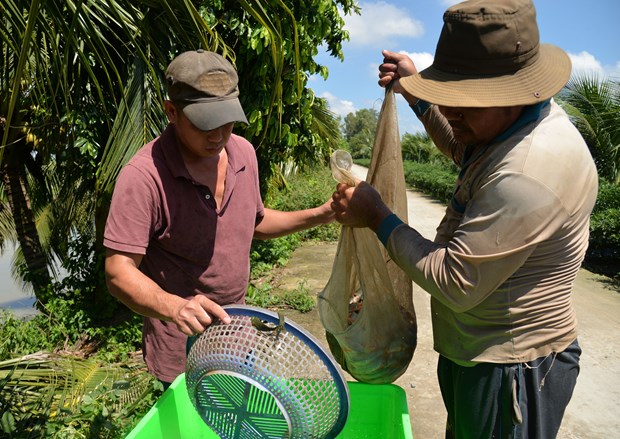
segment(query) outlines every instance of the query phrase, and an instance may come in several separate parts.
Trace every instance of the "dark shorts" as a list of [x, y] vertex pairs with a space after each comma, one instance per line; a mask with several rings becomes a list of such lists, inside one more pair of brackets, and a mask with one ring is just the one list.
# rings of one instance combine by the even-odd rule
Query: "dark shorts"
[[556, 437], [567, 405], [571, 398], [579, 372], [579, 361], [581, 350], [576, 339], [565, 351], [548, 355], [527, 363], [503, 364], [481, 363], [472, 367], [461, 366], [442, 356], [438, 359], [438, 378], [443, 399], [448, 415], [445, 438], [450, 439], [522, 439], [552, 439]]
[[163, 387], [163, 391], [165, 392], [171, 385], [172, 384], [171, 382], [167, 382], [165, 381], [159, 380]]

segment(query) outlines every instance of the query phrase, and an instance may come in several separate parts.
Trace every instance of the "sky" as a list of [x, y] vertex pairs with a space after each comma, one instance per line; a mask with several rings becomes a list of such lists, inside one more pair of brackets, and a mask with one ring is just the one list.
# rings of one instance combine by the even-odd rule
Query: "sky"
[[[384, 90], [378, 86], [378, 67], [383, 58], [381, 54], [382, 49], [409, 54], [419, 71], [432, 64], [436, 44], [443, 24], [442, 16], [446, 8], [459, 2], [452, 0], [390, 0], [386, 1], [358, 1], [362, 15], [345, 16], [345, 29], [350, 33], [350, 40], [343, 45], [344, 63], [323, 51], [315, 58], [317, 62], [328, 67], [330, 76], [325, 80], [319, 76], [312, 76], [308, 84], [318, 96], [327, 99], [331, 110], [344, 118], [348, 114], [364, 108], [372, 108], [380, 111]], [[620, 78], [620, 0], [535, 0], [541, 43], [551, 43], [565, 50], [571, 58], [574, 74], [596, 73], [600, 78]], [[397, 96], [400, 134], [422, 132], [422, 126], [401, 96]]]

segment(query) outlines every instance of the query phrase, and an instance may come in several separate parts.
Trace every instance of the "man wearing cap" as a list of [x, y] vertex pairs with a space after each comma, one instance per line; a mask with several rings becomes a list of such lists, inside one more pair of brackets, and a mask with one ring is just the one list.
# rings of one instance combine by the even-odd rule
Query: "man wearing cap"
[[169, 99], [164, 102], [169, 123], [162, 135], [146, 145], [128, 162], [119, 175], [114, 191], [104, 237], [106, 249], [106, 276], [110, 293], [134, 311], [144, 316], [143, 335], [143, 354], [149, 371], [166, 385], [185, 369], [185, 348], [187, 336], [200, 333], [215, 319], [231, 321], [221, 305], [244, 303], [249, 277], [249, 252], [252, 239], [274, 238], [332, 221], [334, 216], [329, 201], [316, 208], [292, 212], [275, 211], [264, 207], [260, 196], [256, 155], [253, 146], [246, 140], [232, 133], [234, 122], [248, 122], [238, 99], [238, 76], [232, 64], [216, 53], [198, 50], [182, 53], [172, 61], [166, 71]]
[[410, 104], [438, 148], [457, 163], [461, 169], [452, 199], [432, 241], [426, 239], [391, 213], [374, 189], [362, 181], [354, 188], [339, 184], [332, 201], [337, 220], [347, 225], [373, 228], [397, 264], [431, 296], [434, 348], [439, 353], [438, 378], [447, 414], [446, 438], [555, 438], [576, 382], [581, 351], [577, 341], [576, 318], [570, 291], [588, 246], [589, 217], [597, 195], [597, 172], [586, 144], [563, 110], [551, 99], [568, 82], [571, 67], [569, 58], [560, 48], [540, 43], [535, 10], [530, 0], [470, 0], [447, 9], [432, 66], [418, 73], [412, 61], [403, 54], [385, 51], [379, 75], [382, 87], [391, 84]]

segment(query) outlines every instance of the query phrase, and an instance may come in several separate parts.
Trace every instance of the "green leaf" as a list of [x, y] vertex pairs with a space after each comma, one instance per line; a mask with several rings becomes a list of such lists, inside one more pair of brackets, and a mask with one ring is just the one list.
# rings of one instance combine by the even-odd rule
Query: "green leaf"
[[14, 433], [16, 429], [15, 426], [15, 420], [11, 412], [9, 411], [5, 411], [0, 419], [0, 424], [2, 428], [3, 432], [7, 434]]

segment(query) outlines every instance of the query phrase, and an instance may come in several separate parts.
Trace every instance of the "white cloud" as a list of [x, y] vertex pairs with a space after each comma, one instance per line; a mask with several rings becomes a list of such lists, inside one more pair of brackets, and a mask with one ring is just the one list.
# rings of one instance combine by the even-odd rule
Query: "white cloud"
[[461, 0], [440, 0], [440, 4], [446, 8], [446, 9], [452, 6], [461, 2], [463, 1]]
[[328, 102], [329, 107], [331, 111], [345, 118], [349, 113], [356, 112], [357, 110], [351, 101], [342, 100], [332, 94], [328, 92], [324, 92], [319, 96], [324, 99]]
[[433, 55], [427, 52], [412, 52], [400, 51], [399, 53], [405, 54], [412, 59], [418, 71], [422, 71], [423, 70], [431, 65], [434, 59]]
[[572, 64], [572, 75], [576, 76], [583, 75], [595, 75], [602, 79], [603, 78], [612, 77], [616, 78], [620, 77], [620, 61], [616, 62], [616, 64], [612, 66], [605, 66], [591, 54], [585, 51], [583, 51], [577, 54], [569, 53]]
[[595, 74], [602, 77], [604, 71], [603, 67], [599, 61], [592, 55], [587, 52], [583, 51], [578, 54], [569, 53], [572, 65], [572, 75]]
[[409, 16], [408, 11], [383, 1], [373, 3], [360, 3], [361, 11], [361, 15], [353, 15], [345, 17], [345, 28], [349, 33], [351, 44], [359, 46], [384, 47], [394, 44], [395, 37], [420, 37], [424, 32], [424, 28], [421, 22]]
[[616, 79], [620, 79], [620, 62], [619, 60], [616, 64], [608, 69], [609, 70], [608, 74]]
[[[401, 51], [398, 53], [404, 54], [411, 58], [415, 65], [418, 71], [420, 71], [430, 66], [434, 59], [433, 55], [429, 53], [425, 52], [420, 53], [416, 52], [411, 52]], [[378, 82], [379, 78], [379, 67], [380, 63], [374, 62], [368, 65], [368, 76], [375, 78]]]

